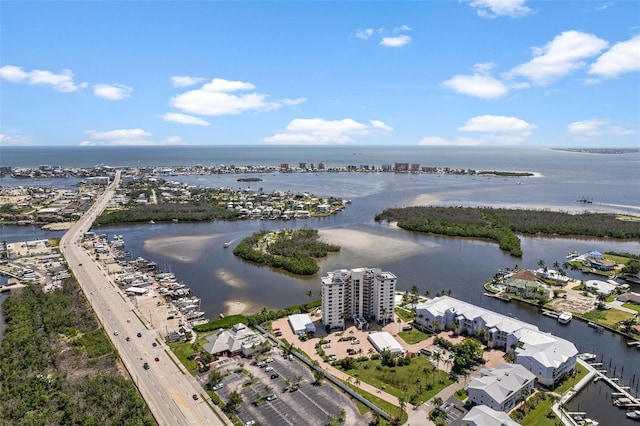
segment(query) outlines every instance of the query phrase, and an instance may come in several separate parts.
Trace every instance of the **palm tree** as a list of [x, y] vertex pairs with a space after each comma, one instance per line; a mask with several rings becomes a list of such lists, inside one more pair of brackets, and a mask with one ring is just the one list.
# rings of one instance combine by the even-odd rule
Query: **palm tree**
[[553, 268], [557, 271], [560, 267], [560, 263], [557, 261], [556, 260], [553, 264]]
[[410, 292], [412, 296], [412, 303], [415, 303], [417, 300], [419, 292], [418, 286], [414, 284], [411, 288], [410, 291]]
[[299, 387], [303, 379], [303, 376], [301, 375], [297, 375], [294, 377], [295, 379], [297, 387], [298, 385]]
[[404, 395], [399, 397], [398, 398], [399, 405], [400, 409], [400, 412], [398, 417], [401, 417], [406, 407], [406, 399]]
[[427, 299], [430, 297], [430, 291], [428, 290], [426, 290], [424, 294]]
[[444, 401], [439, 397], [434, 397], [432, 401], [435, 407], [438, 409], [441, 407]]
[[441, 328], [442, 324], [438, 321], [433, 321], [431, 324], [433, 329], [437, 332], [441, 331]]
[[314, 384], [318, 386], [320, 386], [324, 377], [324, 375], [322, 371], [320, 370], [314, 370], [314, 374], [313, 372], [314, 378]]
[[343, 330], [344, 331], [346, 327], [346, 319], [347, 315], [346, 311], [342, 311], [340, 314], [340, 318], [342, 322]]
[[545, 266], [545, 261], [543, 259], [539, 259], [541, 260], [538, 260], [537, 264], [539, 268], [544, 268]]
[[383, 326], [383, 328], [386, 324], [387, 315], [388, 311], [387, 308], [383, 308], [381, 314], [382, 312]]

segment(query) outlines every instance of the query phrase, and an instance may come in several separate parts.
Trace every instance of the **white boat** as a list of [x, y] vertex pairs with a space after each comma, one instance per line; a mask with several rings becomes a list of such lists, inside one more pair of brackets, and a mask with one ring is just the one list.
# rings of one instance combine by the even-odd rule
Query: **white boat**
[[230, 240], [229, 242], [225, 242], [224, 244], [224, 248], [228, 248], [231, 244]]
[[584, 361], [587, 362], [596, 360], [597, 356], [596, 354], [590, 353], [582, 353], [578, 355], [578, 359], [579, 358]]
[[640, 410], [634, 410], [626, 413], [626, 417], [633, 420], [640, 420]]
[[570, 322], [572, 319], [572, 314], [569, 312], [564, 311], [566, 312], [561, 312], [558, 316], [557, 321], [562, 324], [566, 324]]

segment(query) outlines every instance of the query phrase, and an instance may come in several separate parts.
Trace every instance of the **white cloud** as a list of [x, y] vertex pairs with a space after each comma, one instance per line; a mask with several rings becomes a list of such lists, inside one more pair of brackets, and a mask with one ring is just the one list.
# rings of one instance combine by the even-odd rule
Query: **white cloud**
[[30, 143], [30, 137], [23, 135], [16, 135], [0, 134], [0, 145], [24, 145]]
[[373, 29], [369, 28], [368, 29], [362, 30], [358, 30], [355, 34], [356, 37], [359, 38], [366, 40], [370, 38], [374, 33], [375, 32]]
[[626, 129], [616, 125], [612, 125], [609, 120], [603, 119], [592, 119], [588, 120], [579, 121], [568, 124], [567, 133], [578, 138], [589, 138], [597, 136], [624, 136], [634, 134], [637, 132], [630, 129]]
[[355, 32], [355, 37], [365, 40], [369, 39], [375, 35], [380, 37], [379, 45], [386, 47], [401, 47], [408, 44], [413, 40], [410, 36], [402, 33], [413, 31], [411, 27], [407, 25], [402, 25], [391, 29], [380, 28], [376, 29], [368, 28], [364, 30], [359, 30]]
[[437, 136], [432, 136], [426, 137], [417, 144], [422, 145], [458, 145], [462, 146], [479, 145], [511, 145], [520, 144], [527, 141], [531, 135], [532, 130], [538, 127], [520, 119], [515, 117], [486, 115], [471, 118], [456, 130], [463, 132], [476, 132], [481, 134], [473, 138], [465, 136], [452, 139], [448, 139]]
[[462, 126], [458, 127], [458, 131], [503, 133], [518, 132], [530, 132], [537, 127], [536, 126], [516, 117], [485, 115], [471, 118]]
[[588, 33], [571, 30], [562, 33], [544, 46], [532, 48], [534, 58], [529, 62], [516, 66], [505, 75], [509, 78], [521, 76], [538, 85], [545, 85], [586, 65], [584, 60], [598, 54], [608, 46], [608, 42]]
[[155, 141], [151, 139], [151, 133], [142, 129], [137, 128], [135, 129], [120, 129], [105, 131], [87, 130], [83, 133], [90, 139], [80, 142], [80, 146], [95, 145], [117, 145], [121, 146], [126, 145], [175, 145], [184, 143], [180, 137], [176, 136], [170, 136], [163, 140]]
[[51, 86], [55, 90], [61, 92], [72, 92], [80, 90], [87, 87], [87, 83], [75, 83], [73, 80], [73, 74], [69, 69], [64, 69], [58, 74], [45, 70], [41, 70], [25, 71], [20, 67], [12, 65], [7, 65], [0, 68], [0, 78], [15, 83], [20, 83], [24, 82], [31, 85], [42, 84]]
[[401, 47], [410, 43], [411, 41], [411, 37], [407, 35], [400, 35], [396, 36], [388, 37], [383, 37], [379, 44], [385, 47]]
[[475, 146], [480, 145], [484, 142], [481, 138], [477, 138], [459, 137], [458, 138], [449, 140], [444, 138], [435, 136], [426, 137], [419, 141], [417, 145], [443, 146]]
[[600, 56], [595, 63], [590, 66], [589, 73], [611, 78], [615, 78], [625, 73], [640, 71], [640, 34], [626, 41], [617, 43], [609, 50]]
[[371, 120], [369, 125], [358, 122], [352, 119], [335, 120], [333, 121], [316, 118], [311, 119], [295, 119], [291, 121], [283, 132], [270, 137], [265, 137], [264, 142], [271, 144], [305, 144], [312, 145], [345, 144], [357, 142], [354, 138], [358, 137], [374, 135], [393, 130], [380, 120]]
[[493, 18], [499, 16], [506, 16], [516, 18], [525, 16], [532, 12], [532, 11], [529, 7], [525, 6], [526, 0], [472, 0], [469, 5], [476, 10], [478, 16], [482, 17]]
[[201, 83], [207, 79], [201, 77], [181, 76], [171, 76], [170, 79], [174, 87], [185, 87], [192, 86], [196, 84]]
[[459, 93], [485, 99], [492, 99], [501, 97], [508, 93], [508, 89], [506, 85], [489, 75], [477, 74], [471, 75], [457, 75], [443, 83], [443, 85]]
[[111, 100], [120, 100], [130, 98], [133, 90], [131, 87], [117, 83], [112, 84], [95, 84], [93, 87], [94, 95], [101, 98]]
[[166, 121], [175, 122], [185, 124], [191, 124], [205, 126], [209, 126], [210, 123], [198, 117], [190, 115], [178, 113], [166, 113], [161, 117]]
[[[254, 92], [255, 86], [251, 83], [239, 81], [232, 81], [216, 78], [197, 89], [185, 92], [172, 98], [170, 103], [174, 107], [191, 114], [215, 116], [222, 115], [234, 115], [249, 111], [260, 111], [277, 109], [286, 104], [292, 105], [304, 102], [305, 98], [293, 99], [285, 99], [277, 101], [268, 101], [268, 95]], [[248, 93], [236, 93], [234, 92], [253, 91]]]

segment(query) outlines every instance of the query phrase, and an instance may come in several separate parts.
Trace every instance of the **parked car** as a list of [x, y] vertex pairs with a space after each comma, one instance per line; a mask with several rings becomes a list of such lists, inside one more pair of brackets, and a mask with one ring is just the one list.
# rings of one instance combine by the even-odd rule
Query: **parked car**
[[152, 345], [153, 347], [157, 347], [157, 343], [155, 342], [153, 342]]
[[157, 362], [159, 362], [159, 360], [160, 362], [159, 357], [155, 357], [154, 361], [155, 360]]
[[269, 372], [274, 370], [273, 369], [272, 367], [267, 367], [266, 369], [265, 367], [265, 372]]
[[219, 390], [224, 387], [224, 384], [223, 383], [219, 383], [215, 385], [214, 385], [212, 389], [215, 391]]
[[254, 420], [250, 420], [246, 422], [243, 424], [246, 426], [253, 426], [255, 425], [255, 421]]
[[432, 352], [429, 350], [425, 348], [419, 350], [419, 353], [423, 355], [430, 356], [432, 355]]
[[130, 338], [128, 335], [125, 340], [128, 342], [129, 340], [130, 342]]
[[194, 400], [198, 400], [199, 398], [197, 394], [193, 394], [192, 397]]
[[139, 338], [143, 336], [142, 335], [141, 332], [138, 332], [137, 334], [137, 338], [138, 336]]
[[146, 371], [147, 370], [150, 368], [148, 363], [146, 361], [143, 365], [143, 367]]
[[267, 396], [266, 400], [268, 401], [272, 401], [277, 399], [277, 396], [274, 394], [270, 394], [272, 395]]
[[119, 334], [118, 330], [116, 330], [112, 333], [116, 336], [120, 335]]
[[360, 343], [358, 339], [355, 339], [351, 341], [352, 346], [353, 345], [356, 345]]
[[278, 373], [277, 373], [272, 374], [270, 377], [272, 378], [270, 379], [274, 379], [280, 376], [279, 375]]
[[271, 363], [275, 361], [271, 358], [268, 358], [264, 361], [267, 363]]

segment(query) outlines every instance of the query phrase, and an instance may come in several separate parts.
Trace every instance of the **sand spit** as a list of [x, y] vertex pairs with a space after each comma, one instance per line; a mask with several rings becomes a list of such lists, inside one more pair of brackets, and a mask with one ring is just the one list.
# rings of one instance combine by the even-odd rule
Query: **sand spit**
[[144, 242], [144, 249], [157, 254], [161, 254], [182, 262], [192, 263], [197, 261], [205, 254], [205, 250], [210, 243], [219, 236], [175, 236], [171, 237], [161, 237], [149, 239]]
[[247, 287], [247, 283], [242, 279], [236, 276], [229, 271], [223, 269], [219, 269], [214, 273], [217, 279], [234, 288], [243, 288]]
[[247, 303], [240, 301], [225, 301], [225, 307], [224, 314], [228, 316], [228, 315], [232, 315], [247, 314], [249, 307]]
[[389, 259], [396, 259], [425, 252], [425, 246], [417, 243], [400, 238], [395, 238], [352, 229], [343, 229], [329, 229], [319, 230], [319, 235], [325, 242], [338, 245], [344, 250], [352, 251], [364, 256], [376, 257], [383, 257]]

